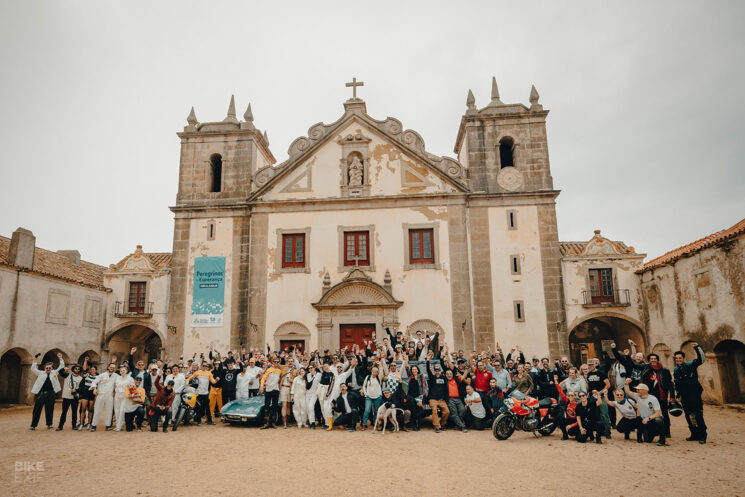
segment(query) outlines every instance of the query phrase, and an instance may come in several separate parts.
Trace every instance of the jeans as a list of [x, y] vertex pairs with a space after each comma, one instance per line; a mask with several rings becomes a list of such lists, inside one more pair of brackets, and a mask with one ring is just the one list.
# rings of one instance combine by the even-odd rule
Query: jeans
[[62, 404], [62, 410], [59, 422], [57, 427], [63, 427], [66, 421], [67, 413], [68, 409], [72, 408], [72, 426], [74, 429], [77, 425], [77, 419], [78, 415], [77, 411], [78, 405], [78, 399], [63, 399]]
[[449, 398], [447, 401], [447, 406], [450, 412], [450, 417], [458, 428], [461, 429], [465, 427], [465, 407], [463, 401], [459, 398]]
[[200, 424], [202, 417], [206, 415], [208, 422], [212, 422], [212, 415], [210, 407], [210, 397], [208, 394], [198, 395], [197, 400], [197, 419]]
[[270, 426], [274, 424], [276, 418], [276, 414], [278, 405], [279, 395], [279, 390], [265, 392], [265, 404], [264, 413], [266, 417], [266, 424]]
[[342, 414], [336, 418], [337, 419], [333, 422], [337, 425], [345, 426], [348, 428], [355, 428], [359, 415], [358, 411], [356, 409], [352, 409], [349, 413]]
[[377, 411], [382, 403], [382, 396], [375, 399], [372, 399], [368, 397], [365, 397], [365, 402], [364, 409], [363, 413], [362, 426], [367, 426], [368, 420], [372, 417], [374, 422], [377, 415]]
[[[133, 431], [136, 425], [137, 429], [142, 427], [145, 411], [144, 406], [138, 406], [134, 411], [125, 413], [124, 414], [126, 429], [127, 432]], [[156, 427], [157, 430], [157, 424]]]
[[150, 431], [153, 432], [157, 431], [158, 426], [158, 422], [161, 415], [165, 415], [163, 426], [164, 432], [167, 428], [168, 424], [170, 420], [170, 410], [168, 409], [162, 411], [158, 409], [153, 409], [153, 413], [149, 417], [150, 427]]

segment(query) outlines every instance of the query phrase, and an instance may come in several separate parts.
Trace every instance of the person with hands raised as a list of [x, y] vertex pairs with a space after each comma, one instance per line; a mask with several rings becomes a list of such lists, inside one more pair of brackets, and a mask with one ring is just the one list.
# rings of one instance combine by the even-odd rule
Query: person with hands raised
[[55, 370], [52, 362], [48, 362], [44, 365], [44, 369], [39, 369], [36, 360], [42, 355], [38, 353], [34, 356], [30, 370], [37, 375], [37, 377], [32, 387], [31, 392], [35, 397], [30, 430], [35, 430], [40, 419], [42, 408], [45, 410], [45, 419], [48, 431], [53, 429], [53, 414], [55, 398], [56, 394], [62, 389], [59, 380], [59, 373], [65, 366], [61, 353], [56, 353], [59, 360], [59, 366]]

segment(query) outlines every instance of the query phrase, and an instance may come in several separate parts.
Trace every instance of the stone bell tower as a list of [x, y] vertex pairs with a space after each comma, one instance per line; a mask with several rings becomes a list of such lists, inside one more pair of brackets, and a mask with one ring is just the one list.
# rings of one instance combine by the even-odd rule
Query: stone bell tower
[[[489, 224], [488, 229], [505, 242], [499, 247], [490, 247], [488, 240], [481, 241], [480, 233], [487, 229], [486, 224], [480, 225], [480, 210], [474, 206], [471, 210], [472, 235], [472, 259], [483, 260], [491, 253], [496, 259], [494, 264], [501, 265], [504, 258], [515, 257], [526, 262], [531, 255], [539, 251], [545, 311], [541, 318], [546, 327], [549, 352], [554, 356], [568, 352], [568, 343], [563, 305], [560, 258], [555, 202], [559, 192], [554, 190], [549, 161], [546, 130], [546, 118], [548, 113], [539, 102], [539, 93], [531, 86], [529, 107], [522, 104], [506, 104], [501, 99], [496, 81], [493, 77], [490, 103], [481, 109], [477, 108], [473, 93], [469, 90], [466, 103], [467, 109], [461, 120], [454, 150], [460, 161], [468, 170], [470, 193], [491, 207], [491, 214], [496, 209], [503, 209], [498, 222]], [[498, 308], [499, 302], [491, 302], [489, 293], [496, 282], [479, 280], [481, 275], [474, 274], [474, 301], [477, 309], [486, 309], [491, 304]], [[526, 312], [525, 322], [539, 322], [538, 315], [530, 316], [530, 304], [535, 312], [536, 302], [521, 302], [524, 282], [508, 287], [517, 300], [514, 304], [516, 317]], [[474, 312], [474, 323], [478, 329], [487, 330], [490, 322], [494, 323], [495, 337], [499, 338], [499, 328], [513, 325], [503, 320], [483, 318], [479, 321], [479, 312]], [[521, 242], [527, 238], [516, 233], [539, 233], [535, 241]], [[503, 251], [514, 251], [509, 255]]]
[[[235, 100], [231, 95], [227, 116], [221, 121], [199, 123], [193, 107], [187, 118], [187, 124], [178, 135], [181, 141], [179, 183], [176, 205], [170, 208], [175, 214], [173, 252], [173, 263], [168, 321], [169, 329], [167, 352], [168, 357], [178, 357], [195, 347], [211, 343], [235, 350], [245, 339], [247, 328], [247, 276], [249, 228], [248, 213], [244, 204], [251, 191], [253, 177], [257, 170], [276, 162], [270, 150], [266, 132], [262, 133], [255, 127], [250, 103], [240, 122], [236, 115]], [[192, 296], [189, 277], [194, 265], [194, 257], [225, 257], [225, 313], [222, 328], [200, 328], [190, 331], [189, 316]], [[203, 343], [190, 343], [188, 337], [198, 335]]]

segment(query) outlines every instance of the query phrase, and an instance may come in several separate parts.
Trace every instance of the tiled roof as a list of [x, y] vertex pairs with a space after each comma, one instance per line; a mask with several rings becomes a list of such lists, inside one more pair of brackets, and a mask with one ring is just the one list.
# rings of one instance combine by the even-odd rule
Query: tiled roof
[[[589, 242], [590, 241], [569, 241], [565, 242], [559, 241], [560, 252], [562, 256], [580, 256]], [[628, 246], [624, 242], [618, 241], [613, 241], [617, 246], [624, 251], [628, 250]]]
[[[30, 272], [52, 277], [69, 282], [86, 286], [99, 288], [103, 289], [103, 271], [106, 269], [102, 266], [81, 260], [79, 266], [74, 264], [71, 260], [64, 256], [55, 252], [35, 247], [33, 268]], [[8, 262], [8, 256], [11, 239], [0, 236], [0, 264], [11, 266]]]
[[714, 233], [666, 253], [645, 263], [643, 270], [648, 270], [675, 262], [679, 259], [685, 257], [692, 255], [697, 252], [720, 243], [729, 239], [735, 238], [745, 232], [745, 218], [732, 227]]
[[[146, 256], [155, 267], [162, 269], [166, 269], [171, 267], [172, 263], [172, 253], [156, 252], [146, 253], [148, 252], [142, 252], [142, 255]], [[119, 270], [125, 262], [132, 254], [129, 254], [114, 265], [115, 269]]]

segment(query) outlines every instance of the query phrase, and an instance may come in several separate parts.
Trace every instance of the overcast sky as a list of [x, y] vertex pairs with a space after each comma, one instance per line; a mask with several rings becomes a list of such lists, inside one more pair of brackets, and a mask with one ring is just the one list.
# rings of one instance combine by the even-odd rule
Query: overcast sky
[[563, 190], [557, 201], [560, 240], [588, 240], [595, 227], [653, 257], [745, 218], [745, 148], [743, 114], [745, 110], [745, 10], [743, 2], [452, 2], [334, 2], [160, 1], [156, 2], [7, 0], [0, 3], [0, 128], [3, 184], [0, 195], [0, 235], [9, 236], [20, 225], [33, 231], [41, 248], [79, 250], [85, 260], [107, 265], [117, 261], [141, 243], [147, 251], [170, 251], [178, 174], [179, 132], [192, 104], [200, 121], [223, 120], [231, 94], [235, 94], [239, 117], [251, 101], [257, 127], [267, 129], [272, 151], [280, 163], [286, 159], [288, 145], [315, 123], [336, 121], [350, 92], [343, 84], [355, 76], [366, 83], [359, 91], [372, 118], [396, 117], [423, 136], [430, 153], [451, 155], [469, 87], [481, 108], [489, 102], [491, 76], [496, 75], [504, 103], [527, 103], [531, 84], [535, 84], [547, 109], [549, 150], [555, 188]]

